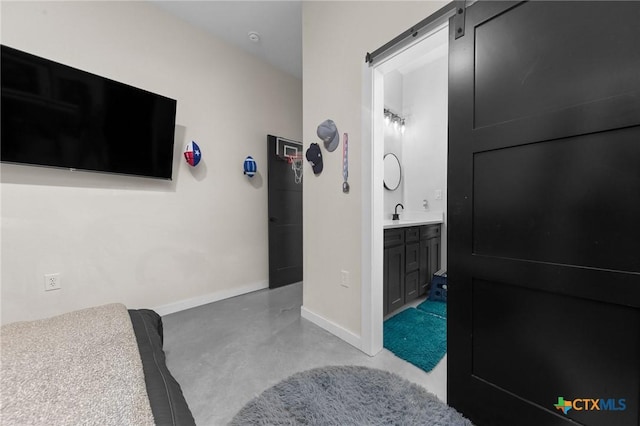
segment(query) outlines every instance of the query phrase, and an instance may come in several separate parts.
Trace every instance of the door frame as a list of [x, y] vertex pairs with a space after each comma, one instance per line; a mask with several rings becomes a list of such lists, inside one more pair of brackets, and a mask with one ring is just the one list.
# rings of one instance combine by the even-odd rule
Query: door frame
[[361, 350], [372, 357], [383, 349], [383, 227], [384, 215], [383, 211], [384, 191], [382, 183], [384, 174], [383, 160], [384, 148], [384, 75], [389, 72], [420, 57], [430, 50], [423, 41], [439, 31], [449, 31], [449, 18], [455, 14], [455, 8], [449, 13], [439, 16], [424, 28], [424, 34], [408, 43], [388, 53], [379, 59], [372, 65], [365, 63], [362, 69], [362, 141], [362, 194], [361, 233], [362, 237], [361, 254]]

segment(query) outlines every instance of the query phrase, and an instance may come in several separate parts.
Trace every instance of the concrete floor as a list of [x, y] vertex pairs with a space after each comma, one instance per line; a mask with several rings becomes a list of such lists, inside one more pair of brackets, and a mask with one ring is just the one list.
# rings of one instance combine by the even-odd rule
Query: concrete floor
[[271, 386], [297, 372], [328, 365], [360, 365], [390, 371], [422, 386], [446, 402], [446, 355], [431, 373], [427, 373], [400, 359], [385, 349], [374, 357], [370, 357], [312, 323], [299, 317], [302, 298], [302, 282], [273, 290], [264, 290], [183, 311], [163, 317], [165, 339], [164, 344], [168, 367], [179, 382], [198, 425], [226, 425], [247, 402]]

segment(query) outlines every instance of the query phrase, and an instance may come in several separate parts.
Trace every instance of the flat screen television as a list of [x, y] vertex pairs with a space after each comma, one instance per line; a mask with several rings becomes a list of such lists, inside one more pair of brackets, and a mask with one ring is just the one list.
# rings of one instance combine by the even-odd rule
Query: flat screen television
[[171, 180], [172, 174], [176, 105], [175, 100], [2, 45], [0, 62], [1, 68], [1, 161], [4, 162], [143, 176]]

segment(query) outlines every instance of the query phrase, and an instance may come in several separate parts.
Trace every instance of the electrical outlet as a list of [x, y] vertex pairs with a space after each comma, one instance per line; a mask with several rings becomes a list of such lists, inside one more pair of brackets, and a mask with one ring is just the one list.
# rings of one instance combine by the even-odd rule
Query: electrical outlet
[[342, 270], [341, 273], [341, 286], [347, 288], [349, 288], [350, 283], [349, 282], [349, 272], [344, 270]]
[[56, 290], [61, 288], [60, 274], [58, 273], [55, 273], [51, 274], [46, 274], [44, 275], [44, 279], [45, 291], [47, 291]]

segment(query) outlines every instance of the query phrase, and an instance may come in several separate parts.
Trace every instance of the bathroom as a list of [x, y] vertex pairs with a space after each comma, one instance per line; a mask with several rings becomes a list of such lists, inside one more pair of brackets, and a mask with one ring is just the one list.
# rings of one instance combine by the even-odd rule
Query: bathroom
[[[446, 271], [447, 259], [447, 213], [448, 87], [448, 32], [446, 27], [421, 42], [427, 45], [418, 57], [384, 74], [384, 106], [386, 114], [384, 130], [385, 178], [384, 203], [384, 229], [425, 224], [441, 223], [440, 268]], [[398, 159], [400, 180], [398, 176], [394, 158], [388, 154], [393, 154]], [[399, 220], [392, 220], [395, 211], [399, 214]]]
[[447, 376], [447, 280], [444, 273], [447, 269], [447, 182], [448, 134], [448, 26], [444, 26], [389, 61], [390, 66], [382, 67], [384, 111], [384, 123], [378, 125], [384, 128], [383, 253], [383, 334], [384, 348], [435, 377]]

